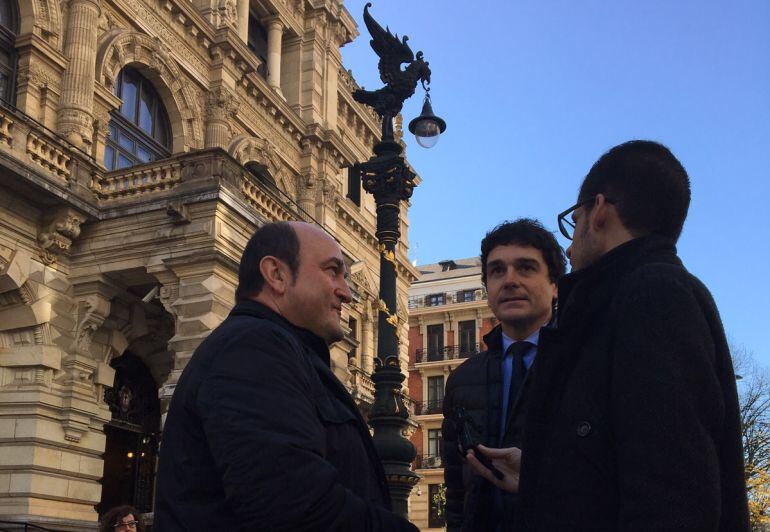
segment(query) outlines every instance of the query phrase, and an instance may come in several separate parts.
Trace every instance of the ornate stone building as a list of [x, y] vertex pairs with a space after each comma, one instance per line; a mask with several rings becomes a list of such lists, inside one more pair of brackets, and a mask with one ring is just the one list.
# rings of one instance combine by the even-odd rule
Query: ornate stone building
[[414, 469], [422, 477], [410, 496], [409, 519], [424, 531], [444, 529], [443, 501], [444, 471], [441, 456], [441, 428], [443, 420], [442, 409], [446, 380], [452, 371], [469, 357], [485, 349], [482, 337], [491, 330], [497, 322], [487, 304], [487, 296], [481, 280], [481, 262], [479, 256], [467, 259], [448, 260], [419, 267], [419, 277], [409, 290], [409, 390], [414, 403], [414, 418], [418, 426], [411, 439], [417, 451]]
[[[151, 511], [155, 459], [164, 413], [179, 376], [199, 342], [224, 319], [233, 304], [240, 253], [255, 228], [267, 220], [315, 220], [339, 240], [349, 264], [354, 301], [343, 310], [349, 333], [332, 351], [334, 372], [346, 383], [363, 410], [372, 402], [379, 258], [375, 233], [374, 203], [346, 169], [369, 156], [380, 131], [377, 117], [351, 99], [356, 83], [342, 65], [340, 47], [357, 37], [356, 24], [339, 0], [0, 0], [0, 520], [26, 521], [61, 530], [93, 529], [99, 512], [125, 501]], [[403, 365], [407, 366], [407, 289], [418, 273], [407, 261], [407, 203], [402, 204], [402, 241], [397, 253]]]

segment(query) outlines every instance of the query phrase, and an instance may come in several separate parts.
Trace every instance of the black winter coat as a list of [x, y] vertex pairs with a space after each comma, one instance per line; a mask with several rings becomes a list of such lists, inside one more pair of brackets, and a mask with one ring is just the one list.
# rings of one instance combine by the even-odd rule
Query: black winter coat
[[[492, 485], [482, 477], [472, 474], [458, 449], [455, 427], [452, 420], [455, 407], [461, 406], [482, 430], [481, 439], [483, 444], [490, 447], [498, 447], [500, 442], [500, 421], [502, 398], [502, 333], [499, 324], [483, 338], [489, 349], [469, 358], [454, 370], [447, 380], [443, 405], [442, 447], [446, 492], [446, 522], [448, 531], [488, 532], [494, 530], [493, 511], [494, 494]], [[523, 412], [529, 377], [527, 377], [521, 392], [509, 411], [507, 427], [502, 442], [503, 447], [520, 445], [520, 436], [513, 422]], [[510, 494], [502, 494], [502, 519], [509, 522], [512, 518], [515, 497]]]
[[183, 531], [417, 531], [416, 527], [391, 513], [383, 469], [378, 459], [366, 425], [345, 388], [329, 370], [329, 350], [321, 339], [296, 327], [261, 304], [250, 301], [238, 303], [226, 320], [201, 344], [185, 368], [173, 394], [161, 444], [154, 521], [154, 528], [162, 532]]
[[749, 529], [736, 386], [730, 355], [716, 306], [707, 289], [683, 267], [671, 242], [658, 236], [635, 239], [609, 252], [590, 267], [564, 277], [559, 284], [558, 328], [541, 331], [537, 364], [530, 376], [529, 403], [523, 427], [522, 466], [515, 530], [540, 531], [585, 530], [595, 531], [616, 530], [632, 531], [683, 530], [739, 532]]

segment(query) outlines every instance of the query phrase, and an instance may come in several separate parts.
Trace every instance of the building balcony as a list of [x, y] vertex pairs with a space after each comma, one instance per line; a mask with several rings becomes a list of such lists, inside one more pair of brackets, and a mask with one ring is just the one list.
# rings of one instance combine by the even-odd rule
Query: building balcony
[[430, 349], [418, 348], [415, 352], [415, 359], [416, 363], [424, 363], [464, 359], [480, 352], [484, 348], [482, 344], [476, 343], [465, 346], [449, 346], [438, 349]]
[[414, 415], [417, 416], [442, 414], [443, 410], [443, 398], [429, 401], [415, 402], [414, 405]]
[[441, 456], [433, 454], [427, 455], [420, 455], [416, 456], [414, 464], [414, 469], [438, 469], [443, 467]]
[[409, 310], [437, 307], [454, 304], [470, 303], [487, 300], [487, 291], [482, 287], [478, 288], [448, 292], [442, 292], [424, 295], [408, 297], [408, 306]]

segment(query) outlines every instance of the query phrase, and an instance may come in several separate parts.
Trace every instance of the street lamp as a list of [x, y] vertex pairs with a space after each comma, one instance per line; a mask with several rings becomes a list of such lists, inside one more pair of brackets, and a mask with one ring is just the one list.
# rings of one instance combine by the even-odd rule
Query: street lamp
[[[373, 108], [382, 120], [382, 138], [373, 148], [374, 154], [368, 161], [355, 164], [351, 171], [358, 174], [365, 190], [373, 195], [376, 203], [377, 223], [376, 235], [378, 240], [380, 256], [380, 273], [377, 358], [372, 378], [375, 388], [375, 398], [370, 412], [369, 423], [374, 431], [373, 440], [385, 471], [394, 512], [406, 518], [408, 513], [408, 496], [420, 477], [410, 469], [416, 454], [414, 446], [403, 436], [408, 424], [409, 413], [402, 400], [401, 392], [404, 376], [400, 369], [396, 288], [396, 248], [400, 235], [400, 202], [411, 197], [416, 176], [407, 165], [402, 155], [402, 146], [394, 140], [393, 119], [401, 110], [404, 101], [413, 95], [419, 80], [427, 93], [422, 115], [411, 122], [409, 128], [416, 136], [419, 144], [426, 147], [434, 145], [446, 127], [445, 122], [433, 113], [428, 94], [431, 73], [421, 51], [414, 55], [407, 43], [408, 37], [399, 38], [380, 26], [369, 14], [370, 2], [364, 7], [364, 21], [372, 37], [370, 45], [380, 58], [378, 66], [384, 87], [374, 91], [360, 89], [353, 92], [354, 99]], [[402, 63], [407, 63], [406, 69], [401, 70]]]
[[444, 120], [434, 114], [431, 103], [430, 94], [426, 91], [424, 102], [421, 115], [413, 119], [408, 126], [409, 131], [414, 134], [419, 145], [425, 148], [432, 148], [438, 141], [440, 134], [444, 132], [446, 128], [446, 124]]

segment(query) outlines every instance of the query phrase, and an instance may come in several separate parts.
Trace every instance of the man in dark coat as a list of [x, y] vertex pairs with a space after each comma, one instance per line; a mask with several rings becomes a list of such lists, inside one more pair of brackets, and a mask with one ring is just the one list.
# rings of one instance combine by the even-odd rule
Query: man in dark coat
[[295, 222], [265, 225], [256, 232], [245, 249], [240, 266], [236, 305], [226, 320], [201, 344], [183, 371], [172, 398], [162, 440], [158, 472], [154, 527], [160, 531], [417, 531], [413, 525], [390, 512], [387, 484], [367, 427], [346, 389], [331, 372], [328, 344], [343, 338], [340, 317], [342, 305], [351, 299], [343, 257], [338, 244], [318, 227]]
[[[561, 231], [573, 241], [568, 251], [573, 271], [559, 282], [558, 328], [542, 332], [538, 363], [534, 372], [521, 449], [486, 451], [508, 476], [498, 485], [513, 489], [520, 457], [519, 504], [514, 530], [634, 530], [747, 531], [749, 526], [736, 385], [730, 355], [716, 306], [706, 287], [686, 270], [674, 249], [689, 208], [690, 188], [686, 170], [666, 147], [650, 141], [631, 141], [609, 150], [592, 168], [582, 184], [577, 204], [559, 216]], [[471, 456], [468, 461], [486, 476], [490, 477]]]
[[455, 422], [456, 408], [463, 408], [466, 416], [477, 426], [482, 444], [509, 446], [520, 445], [520, 436], [512, 421], [525, 412], [527, 373], [535, 362], [540, 328], [550, 321], [556, 294], [556, 282], [566, 269], [564, 254], [553, 235], [535, 220], [521, 219], [501, 224], [487, 234], [481, 244], [482, 281], [487, 288], [489, 308], [501, 323], [483, 338], [488, 350], [473, 356], [456, 368], [447, 381], [444, 399], [444, 419], [442, 430], [446, 493], [446, 521], [449, 532], [460, 531], [496, 532], [503, 522], [511, 520], [516, 496], [497, 489], [483, 478], [472, 474], [459, 451]]

